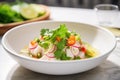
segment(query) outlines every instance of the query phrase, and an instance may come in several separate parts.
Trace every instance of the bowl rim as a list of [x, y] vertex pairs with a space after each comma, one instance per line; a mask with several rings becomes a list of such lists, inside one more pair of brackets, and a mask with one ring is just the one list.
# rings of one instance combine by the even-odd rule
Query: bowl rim
[[[4, 34], [1, 41], [3, 49], [4, 48], [9, 54], [13, 54], [12, 55], [22, 59], [28, 60], [36, 62], [52, 63], [67, 63], [80, 62], [92, 60], [99, 58], [100, 58], [105, 55], [110, 54], [115, 48], [117, 44], [117, 41], [115, 37], [112, 33], [113, 32], [111, 32], [108, 30], [102, 27], [96, 26], [98, 25], [93, 25], [81, 22], [67, 21], [52, 21], [46, 20], [48, 21], [40, 21], [28, 23], [20, 25], [9, 30]], [[32, 24], [43, 23], [57, 23], [55, 22], [59, 23], [63, 23], [61, 22], [66, 23], [68, 23], [81, 24], [94, 27], [95, 28], [97, 28], [101, 30], [105, 31], [109, 34], [111, 35], [114, 40], [114, 45], [110, 50], [103, 54], [92, 58], [83, 59], [81, 60], [50, 60], [52, 61], [44, 60], [36, 59], [32, 58], [22, 55], [19, 54], [11, 50], [6, 46], [4, 41], [5, 41], [6, 36], [12, 31], [16, 29], [20, 28], [27, 25], [32, 25], [30, 24], [34, 25]]]

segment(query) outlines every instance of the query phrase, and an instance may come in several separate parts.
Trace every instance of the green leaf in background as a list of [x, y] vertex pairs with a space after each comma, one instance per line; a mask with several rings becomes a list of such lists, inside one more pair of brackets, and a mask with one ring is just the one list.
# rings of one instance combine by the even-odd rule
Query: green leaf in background
[[14, 22], [23, 21], [24, 20], [20, 14], [16, 12], [11, 9], [11, 5], [10, 5], [7, 3], [1, 3], [0, 6], [0, 23], [9, 23]]

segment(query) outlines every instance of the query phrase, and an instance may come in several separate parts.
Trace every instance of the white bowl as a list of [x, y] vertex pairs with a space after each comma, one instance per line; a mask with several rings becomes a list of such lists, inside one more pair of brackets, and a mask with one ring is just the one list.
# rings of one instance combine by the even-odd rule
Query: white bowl
[[[22, 66], [33, 71], [41, 73], [56, 75], [65, 75], [77, 73], [83, 72], [91, 69], [94, 68], [103, 62], [113, 50], [115, 48], [116, 44], [116, 40], [113, 34], [109, 31], [103, 28], [95, 26], [82, 23], [71, 22], [53, 21], [43, 21], [41, 22], [35, 22], [22, 25], [16, 27], [10, 30], [6, 33], [5, 34], [2, 39], [2, 44], [5, 50]], [[46, 28], [53, 29], [59, 26], [61, 24], [66, 24], [69, 30], [72, 31], [74, 30], [75, 31], [81, 35], [83, 41], [85, 41], [89, 43], [100, 51], [100, 53], [97, 57], [81, 60], [60, 61], [43, 61], [38, 60], [28, 57], [24, 56], [19, 54], [21, 49], [26, 45], [27, 45], [30, 40], [34, 39], [34, 37], [39, 36], [40, 30], [41, 29]]]

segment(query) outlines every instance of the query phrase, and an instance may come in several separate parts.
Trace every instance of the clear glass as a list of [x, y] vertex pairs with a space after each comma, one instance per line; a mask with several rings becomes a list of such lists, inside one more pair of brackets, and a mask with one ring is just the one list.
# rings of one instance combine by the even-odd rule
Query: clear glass
[[94, 9], [95, 9], [98, 20], [98, 24], [103, 27], [109, 30], [114, 34], [116, 38], [118, 43], [120, 43], [120, 27], [116, 26], [115, 23], [118, 22], [119, 16], [119, 9], [117, 5], [107, 4], [99, 4], [95, 6]]
[[118, 19], [119, 13], [119, 9], [117, 5], [107, 4], [99, 4], [97, 5], [96, 5], [94, 9], [95, 9], [98, 20], [98, 24], [101, 26], [107, 27], [114, 26], [115, 21]]

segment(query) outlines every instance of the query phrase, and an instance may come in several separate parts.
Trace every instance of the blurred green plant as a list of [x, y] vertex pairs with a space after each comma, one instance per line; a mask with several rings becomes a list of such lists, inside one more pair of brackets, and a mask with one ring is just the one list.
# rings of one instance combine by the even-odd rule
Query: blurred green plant
[[3, 2], [4, 3], [0, 3], [0, 23], [6, 23], [17, 22], [25, 20], [24, 19], [20, 14], [13, 10], [12, 9], [10, 4]]

